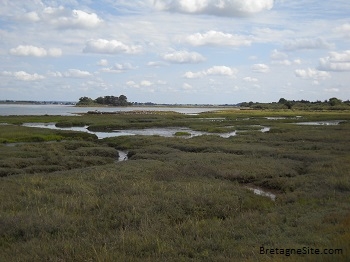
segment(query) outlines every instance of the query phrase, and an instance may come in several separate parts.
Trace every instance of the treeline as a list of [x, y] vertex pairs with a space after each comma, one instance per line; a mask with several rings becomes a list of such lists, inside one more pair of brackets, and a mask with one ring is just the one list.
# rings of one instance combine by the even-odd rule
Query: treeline
[[280, 98], [278, 102], [267, 103], [253, 102], [243, 102], [238, 105], [241, 107], [248, 107], [254, 109], [288, 109], [311, 110], [350, 110], [350, 100], [343, 101], [337, 98], [333, 97], [328, 100], [311, 102], [307, 100], [288, 100], [284, 98]]
[[117, 106], [127, 106], [133, 104], [127, 101], [127, 97], [124, 95], [120, 95], [119, 97], [117, 96], [109, 96], [99, 97], [95, 99], [92, 99], [86, 96], [79, 98], [79, 102], [76, 104], [79, 106], [89, 106], [98, 105]]

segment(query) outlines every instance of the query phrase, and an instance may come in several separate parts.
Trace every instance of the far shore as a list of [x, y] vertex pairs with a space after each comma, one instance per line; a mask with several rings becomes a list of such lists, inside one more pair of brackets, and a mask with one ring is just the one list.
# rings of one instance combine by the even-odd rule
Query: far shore
[[239, 106], [235, 105], [231, 105], [201, 104], [150, 104], [146, 103], [144, 104], [140, 103], [136, 104], [132, 104], [127, 106], [119, 106], [105, 105], [97, 104], [81, 105], [77, 105], [77, 102], [61, 101], [14, 101], [10, 100], [12, 101], [0, 101], [0, 104], [7, 105], [62, 105], [71, 106], [85, 108], [85, 107], [102, 108], [115, 108], [138, 107], [154, 107], [159, 108], [159, 107], [182, 108], [204, 108], [208, 107], [217, 108], [238, 108]]

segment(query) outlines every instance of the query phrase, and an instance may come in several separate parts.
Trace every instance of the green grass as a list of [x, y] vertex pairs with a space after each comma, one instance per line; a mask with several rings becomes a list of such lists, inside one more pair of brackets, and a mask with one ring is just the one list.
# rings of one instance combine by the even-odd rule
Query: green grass
[[14, 125], [0, 125], [0, 143], [7, 143], [30, 142], [40, 142], [55, 141], [59, 141], [67, 139], [82, 140], [96, 140], [97, 138], [96, 136], [91, 134], [79, 132], [70, 131], [52, 130], [41, 128], [37, 128], [29, 127]]
[[[230, 138], [208, 135], [190, 138], [150, 136], [125, 136], [100, 140], [77, 133], [13, 126], [0, 126], [0, 139], [17, 142], [32, 141], [33, 137], [41, 135], [46, 142], [53, 136], [61, 136], [58, 142], [23, 143], [10, 146], [0, 143], [0, 257], [5, 261], [297, 261], [346, 261], [350, 253], [350, 154], [350, 114], [346, 112], [237, 111], [204, 113], [197, 118], [225, 117], [224, 121], [208, 121], [178, 114], [136, 114], [92, 116], [84, 115], [79, 120], [67, 117], [58, 121], [89, 123], [102, 129], [118, 126], [126, 128], [140, 128], [144, 126], [181, 126], [221, 130], [228, 126], [247, 131]], [[343, 248], [343, 255], [294, 255], [290, 257], [259, 254], [260, 245], [266, 248]], [[337, 126], [299, 126], [291, 123], [301, 121], [343, 119], [348, 121]], [[276, 194], [276, 202], [267, 197], [254, 195], [247, 187], [258, 187]], [[117, 162], [117, 150], [129, 150], [129, 161]], [[264, 134], [250, 125], [268, 126], [272, 129]], [[1, 121], [9, 123], [20, 121], [15, 117], [1, 117]], [[284, 116], [288, 119], [268, 120], [265, 116]], [[37, 122], [53, 121], [45, 116], [36, 118]], [[21, 117], [21, 122], [29, 122], [25, 117]], [[300, 119], [293, 119], [297, 115], [304, 116]]]
[[176, 132], [175, 135], [176, 136], [190, 136], [191, 134], [191, 133], [183, 131], [178, 131], [180, 132]]

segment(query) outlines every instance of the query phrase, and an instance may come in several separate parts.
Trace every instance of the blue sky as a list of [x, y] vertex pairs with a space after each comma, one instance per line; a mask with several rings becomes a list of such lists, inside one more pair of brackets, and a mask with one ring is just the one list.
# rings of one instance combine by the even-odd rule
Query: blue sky
[[335, 97], [345, 100], [350, 99], [350, 0], [305, 0], [301, 1], [283, 0], [124, 0], [60, 0], [56, 1], [46, 0], [2, 0], [0, 15], [0, 99], [31, 100], [53, 100], [76, 101], [82, 96], [95, 97], [109, 95], [126, 95], [129, 101], [162, 103], [231, 104], [247, 101], [272, 102], [284, 98], [292, 100], [305, 99], [312, 101], [329, 99]]

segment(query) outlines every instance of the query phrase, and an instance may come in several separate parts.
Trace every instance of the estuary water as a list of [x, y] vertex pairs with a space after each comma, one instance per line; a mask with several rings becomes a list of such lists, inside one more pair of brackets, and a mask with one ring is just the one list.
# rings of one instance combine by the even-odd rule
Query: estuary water
[[143, 107], [136, 106], [124, 107], [77, 107], [70, 105], [43, 105], [21, 104], [0, 104], [0, 116], [17, 115], [66, 115], [64, 116], [74, 115], [82, 113], [86, 113], [89, 111], [114, 112], [146, 111], [171, 111], [186, 114], [198, 114], [202, 112], [206, 112], [211, 111], [229, 109], [234, 109], [234, 107], [181, 107], [171, 107], [163, 106]]
[[176, 127], [156, 128], [158, 127], [151, 128], [139, 129], [135, 129], [115, 130], [111, 132], [94, 132], [88, 130], [88, 126], [80, 127], [56, 127], [55, 123], [24, 123], [23, 126], [40, 128], [44, 128], [60, 130], [77, 131], [82, 132], [86, 132], [92, 134], [94, 134], [100, 139], [111, 137], [124, 136], [131, 136], [138, 135], [153, 136], [153, 135], [165, 137], [175, 137], [177, 132], [185, 132], [189, 134], [181, 137], [187, 138], [204, 135], [218, 135], [225, 138], [228, 138], [236, 135], [236, 132], [220, 133], [211, 133], [193, 130], [189, 128], [183, 127]]

